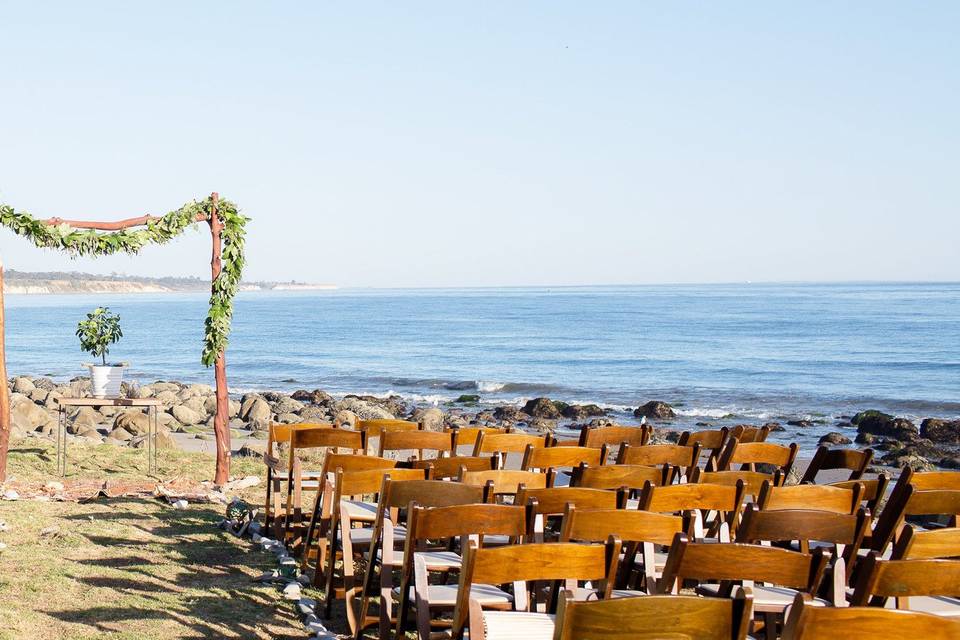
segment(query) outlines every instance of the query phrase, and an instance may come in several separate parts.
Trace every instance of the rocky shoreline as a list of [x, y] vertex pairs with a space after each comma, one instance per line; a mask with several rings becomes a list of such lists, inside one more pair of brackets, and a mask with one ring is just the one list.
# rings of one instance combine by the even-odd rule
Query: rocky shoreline
[[[285, 392], [263, 391], [231, 396], [229, 413], [232, 438], [240, 440], [266, 440], [269, 423], [330, 422], [351, 425], [358, 419], [406, 419], [423, 422], [429, 430], [475, 425], [513, 426], [526, 431], [569, 433], [588, 425], [613, 423], [610, 410], [594, 404], [572, 404], [540, 397], [519, 405], [483, 406], [479, 395], [463, 395], [441, 407], [412, 403], [399, 396], [348, 395], [336, 398], [322, 390]], [[875, 410], [866, 410], [851, 416], [842, 416], [836, 426], [849, 432], [831, 431], [819, 439], [822, 444], [872, 446], [879, 462], [894, 467], [909, 466], [914, 469], [960, 468], [960, 420], [924, 419], [919, 427], [906, 418], [892, 416]], [[172, 381], [159, 381], [140, 387], [123, 384], [126, 397], [155, 397], [164, 404], [158, 414], [158, 447], [179, 448], [177, 437], [213, 440], [212, 427], [216, 403], [212, 387], [205, 384], [188, 384]], [[58, 398], [89, 396], [90, 381], [82, 377], [63, 384], [46, 377], [20, 376], [10, 380], [12, 442], [31, 437], [53, 437], [57, 430]], [[68, 438], [92, 444], [144, 447], [148, 417], [143, 413], [110, 407], [79, 407], [68, 414]], [[681, 432], [671, 426], [677, 415], [666, 402], [651, 400], [632, 412], [637, 421], [646, 420], [654, 426], [656, 441], [675, 441]], [[809, 428], [802, 420], [787, 420], [788, 427]], [[784, 431], [786, 426], [772, 421], [768, 425], [773, 432]], [[734, 425], [697, 423], [700, 429]], [[249, 445], [241, 448], [239, 453], [257, 453]]]

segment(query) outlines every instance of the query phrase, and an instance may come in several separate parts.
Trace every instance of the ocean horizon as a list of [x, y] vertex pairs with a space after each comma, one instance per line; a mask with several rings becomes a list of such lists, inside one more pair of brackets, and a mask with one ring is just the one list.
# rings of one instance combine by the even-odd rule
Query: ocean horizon
[[[803, 440], [812, 439], [857, 410], [876, 408], [915, 419], [960, 416], [960, 283], [856, 283], [766, 283], [398, 289], [358, 288], [300, 292], [245, 292], [238, 295], [227, 361], [230, 391], [320, 389], [336, 394], [399, 395], [416, 404], [446, 404], [463, 394], [480, 394], [482, 405], [515, 404], [540, 395], [567, 402], [600, 404], [625, 423], [632, 420], [632, 410], [652, 398], [674, 405], [680, 426], [808, 419], [816, 426], [802, 430]], [[74, 331], [78, 320], [94, 306], [105, 305], [121, 315], [124, 338], [111, 352], [110, 359], [131, 363], [127, 378], [145, 383], [159, 379], [212, 383], [214, 372], [198, 362], [208, 296], [200, 293], [141, 294], [7, 295], [7, 354], [9, 375], [49, 375], [59, 380], [86, 374]]]

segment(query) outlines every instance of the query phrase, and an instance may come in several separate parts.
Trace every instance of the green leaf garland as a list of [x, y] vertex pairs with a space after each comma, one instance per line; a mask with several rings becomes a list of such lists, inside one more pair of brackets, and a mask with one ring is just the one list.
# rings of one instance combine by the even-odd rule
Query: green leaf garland
[[[17, 212], [10, 206], [0, 204], [0, 223], [15, 233], [28, 239], [37, 247], [58, 249], [66, 252], [72, 257], [110, 255], [119, 253], [136, 254], [147, 244], [165, 244], [197, 222], [198, 217], [209, 221], [213, 210], [212, 198], [191, 202], [178, 209], [151, 220], [142, 228], [128, 229], [112, 232], [77, 229], [65, 223], [51, 225], [24, 212]], [[239, 213], [235, 204], [226, 200], [218, 200], [216, 213], [222, 222], [222, 273], [212, 282], [208, 316], [205, 321], [205, 332], [201, 362], [207, 366], [213, 365], [218, 354], [226, 349], [230, 331], [234, 299], [238, 290], [244, 265], [245, 224], [250, 220]]]

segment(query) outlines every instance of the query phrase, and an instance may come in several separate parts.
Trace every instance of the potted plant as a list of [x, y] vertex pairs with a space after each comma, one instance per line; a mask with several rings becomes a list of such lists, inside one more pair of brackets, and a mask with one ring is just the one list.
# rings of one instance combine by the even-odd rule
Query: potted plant
[[95, 398], [120, 397], [123, 370], [127, 363], [108, 364], [106, 359], [110, 345], [117, 343], [122, 336], [119, 316], [110, 312], [108, 307], [98, 307], [78, 323], [76, 334], [80, 340], [81, 350], [101, 359], [102, 364], [84, 364], [91, 372], [92, 394]]

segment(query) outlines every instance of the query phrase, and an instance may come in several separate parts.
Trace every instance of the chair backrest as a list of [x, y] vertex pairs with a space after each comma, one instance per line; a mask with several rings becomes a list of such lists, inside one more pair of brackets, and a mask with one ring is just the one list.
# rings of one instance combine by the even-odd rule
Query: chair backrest
[[886, 489], [889, 482], [889, 478], [885, 473], [881, 473], [875, 478], [861, 478], [858, 480], [849, 480], [832, 483], [828, 486], [843, 488], [853, 488], [854, 484], [859, 484], [863, 487], [863, 491], [860, 496], [861, 502], [874, 514], [878, 513], [878, 506], [880, 502], [885, 496]]
[[718, 454], [725, 444], [729, 436], [729, 430], [726, 426], [719, 429], [694, 431], [686, 431], [681, 434], [678, 440], [678, 444], [688, 446], [695, 444], [700, 444], [703, 450]]
[[926, 640], [960, 640], [960, 621], [931, 614], [871, 607], [825, 607], [813, 604], [807, 594], [798, 594], [790, 609], [782, 636], [783, 640], [833, 640], [839, 636], [849, 640], [874, 640], [878, 638], [922, 638]]
[[376, 419], [362, 420], [357, 420], [356, 430], [366, 432], [368, 440], [380, 437], [382, 433], [386, 432], [405, 431], [414, 431], [422, 429], [422, 424], [417, 422], [397, 419]]
[[843, 488], [826, 485], [805, 484], [786, 486], [774, 486], [772, 482], [768, 480], [763, 483], [758, 500], [761, 509], [766, 510], [800, 509], [826, 511], [841, 514], [853, 514], [860, 506], [860, 496], [863, 491], [863, 487], [860, 483], [856, 483], [850, 488]]
[[521, 465], [522, 470], [545, 470], [549, 468], [572, 468], [584, 464], [596, 466], [605, 464], [607, 450], [606, 445], [596, 448], [576, 446], [563, 446], [535, 447], [531, 445], [527, 445]]
[[528, 506], [533, 514], [542, 515], [558, 515], [563, 514], [567, 505], [572, 504], [584, 509], [617, 509], [620, 505], [621, 499], [617, 492], [601, 489], [573, 487], [531, 488], [525, 487], [517, 491], [515, 503], [522, 506]]
[[956, 527], [928, 530], [919, 529], [907, 524], [892, 551], [891, 559], [897, 560], [906, 559], [913, 559], [960, 558], [960, 528]]
[[339, 504], [339, 499], [355, 496], [379, 494], [384, 481], [384, 476], [389, 475], [392, 481], [424, 480], [426, 476], [426, 469], [409, 469], [391, 468], [367, 469], [355, 471], [344, 471], [342, 467], [338, 467], [334, 473], [335, 482], [334, 505]]
[[334, 425], [330, 423], [297, 423], [291, 424], [271, 423], [268, 430], [267, 452], [272, 454], [274, 444], [289, 443], [291, 439], [292, 432], [297, 430], [327, 428], [334, 428]]
[[382, 457], [386, 451], [416, 451], [419, 459], [424, 459], [426, 450], [436, 452], [437, 457], [454, 454], [456, 450], [456, 433], [448, 433], [418, 430], [405, 430], [403, 431], [385, 431], [381, 433], [379, 440], [379, 450], [378, 455]]
[[872, 551], [863, 561], [862, 567], [858, 569], [858, 576], [851, 600], [851, 605], [860, 606], [875, 604], [881, 605], [889, 598], [895, 598], [896, 608], [909, 609], [909, 597], [920, 596], [957, 596], [960, 591], [960, 560], [940, 559], [880, 560], [878, 552]]
[[822, 444], [817, 450], [807, 467], [801, 479], [801, 483], [814, 483], [818, 473], [824, 470], [845, 469], [851, 472], [848, 480], [857, 480], [861, 478], [872, 460], [873, 454], [872, 449], [858, 450], [854, 449], [830, 448]]
[[653, 595], [592, 601], [576, 601], [571, 591], [565, 591], [558, 608], [554, 640], [579, 640], [583, 638], [594, 640], [624, 640], [642, 638], [694, 638], [702, 640], [745, 640], [753, 616], [752, 595], [741, 588], [733, 598], [704, 598], [687, 595]]
[[730, 430], [730, 437], [736, 438], [742, 443], [754, 443], [765, 442], [770, 432], [770, 427], [765, 425], [758, 427], [747, 425], [737, 425]]
[[738, 482], [742, 482], [747, 496], [758, 499], [764, 482], [770, 482], [779, 487], [784, 481], [783, 475], [778, 471], [772, 474], [755, 471], [741, 470], [713, 471], [702, 471], [696, 468], [690, 480], [692, 482], [707, 484], [716, 484], [730, 486], [736, 486]]
[[679, 516], [644, 511], [620, 509], [585, 509], [578, 506], [568, 506], [565, 512], [560, 537], [562, 541], [576, 541], [603, 542], [613, 535], [620, 539], [624, 544], [631, 542], [647, 542], [659, 545], [670, 546], [677, 533], [683, 532], [683, 519]]
[[637, 447], [626, 445], [622, 446], [617, 459], [617, 464], [646, 465], [670, 465], [680, 467], [689, 476], [697, 465], [700, 455], [701, 446], [697, 443], [689, 446], [674, 444], [668, 444], [646, 445]]
[[798, 453], [798, 446], [795, 442], [787, 446], [763, 442], [741, 442], [735, 437], [731, 437], [720, 456], [717, 470], [730, 470], [734, 464], [740, 464], [744, 469], [756, 470], [755, 465], [761, 464], [774, 466], [787, 478]]
[[497, 496], [508, 495], [515, 495], [520, 488], [546, 488], [548, 484], [548, 475], [529, 471], [496, 469], [498, 470], [470, 471], [461, 471], [458, 477], [458, 481], [475, 486], [484, 487], [484, 495], [485, 501], [493, 501]]
[[652, 428], [647, 425], [630, 426], [614, 425], [607, 425], [603, 426], [589, 426], [580, 431], [580, 446], [593, 447], [599, 447], [605, 444], [609, 447], [615, 447], [625, 442], [633, 446], [642, 446], [648, 442], [652, 433]]
[[931, 489], [919, 490], [912, 484], [902, 484], [898, 481], [878, 518], [871, 539], [871, 549], [883, 552], [889, 543], [894, 542], [907, 516], [923, 516], [944, 515], [951, 516], [955, 527], [958, 514], [960, 514], [960, 490], [950, 489]]
[[363, 432], [340, 428], [332, 428], [324, 426], [313, 428], [294, 429], [290, 435], [290, 451], [291, 463], [294, 459], [294, 454], [297, 450], [313, 448], [322, 448], [335, 450], [344, 449], [355, 452], [365, 450], [366, 438]]
[[705, 512], [716, 511], [723, 514], [723, 520], [728, 526], [731, 533], [735, 531], [745, 496], [745, 489], [741, 481], [734, 486], [711, 484], [690, 483], [662, 486], [656, 486], [651, 483], [645, 485], [639, 499], [639, 509], [661, 513], [681, 513], [689, 511]]
[[678, 534], [671, 547], [663, 572], [660, 588], [661, 594], [673, 591], [680, 581], [688, 579], [704, 582], [753, 581], [800, 590], [809, 593], [816, 593], [823, 578], [828, 558], [826, 553], [821, 549], [808, 553], [755, 544], [690, 542], [685, 533]]
[[475, 445], [478, 438], [481, 433], [493, 434], [506, 433], [510, 432], [510, 427], [463, 426], [465, 427], [455, 427], [446, 429], [447, 432], [451, 432], [456, 431], [458, 435], [458, 446], [468, 445], [472, 449]]
[[381, 491], [378, 504], [390, 509], [406, 508], [413, 502], [420, 506], [430, 508], [469, 504], [478, 504], [483, 502], [483, 491], [482, 487], [440, 480], [421, 479], [424, 470], [420, 470], [421, 475], [415, 479], [403, 480], [394, 480], [395, 472], [384, 476], [384, 485]]
[[[477, 542], [470, 540], [464, 553], [452, 630], [454, 639], [461, 637], [468, 618], [471, 586], [475, 584], [501, 585], [511, 583], [541, 581], [555, 581], [547, 608], [548, 612], [555, 611], [559, 596], [560, 584], [567, 580], [600, 582], [601, 597], [609, 597], [620, 551], [620, 542], [612, 538], [607, 544], [546, 543], [534, 543], [487, 548], [480, 548]], [[515, 584], [513, 608], [526, 611], [533, 600]]]
[[324, 458], [323, 473], [325, 477], [329, 474], [333, 474], [338, 468], [346, 472], [381, 469], [390, 469], [396, 467], [398, 461], [374, 456], [370, 456], [359, 454], [350, 454], [330, 453]]
[[415, 549], [418, 541], [429, 540], [434, 541], [472, 535], [476, 536], [493, 535], [508, 536], [516, 540], [521, 539], [526, 532], [526, 510], [523, 506], [492, 504], [457, 505], [429, 508], [418, 505], [414, 505], [408, 518], [407, 546]]
[[493, 454], [484, 456], [454, 456], [413, 461], [411, 465], [417, 468], [429, 468], [429, 479], [446, 479], [457, 478], [464, 467], [467, 471], [480, 471], [497, 469], [499, 462], [499, 456]]
[[960, 490], [960, 471], [948, 471], [908, 472], [905, 469], [901, 477], [906, 477], [906, 481], [917, 490], [921, 491], [930, 490]]
[[473, 455], [477, 456], [483, 453], [491, 453], [498, 452], [502, 454], [513, 453], [525, 453], [527, 446], [531, 445], [535, 447], [545, 447], [549, 444], [550, 434], [540, 435], [521, 433], [490, 433], [480, 432], [473, 450]]
[[650, 482], [655, 485], [664, 485], [668, 484], [672, 475], [672, 470], [666, 466], [660, 468], [643, 465], [629, 465], [617, 464], [613, 465], [595, 466], [581, 465], [575, 469], [571, 481], [571, 486], [577, 486], [601, 489], [615, 489], [624, 488], [634, 490], [642, 489], [646, 482]]

